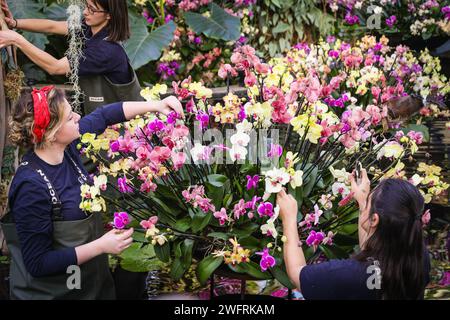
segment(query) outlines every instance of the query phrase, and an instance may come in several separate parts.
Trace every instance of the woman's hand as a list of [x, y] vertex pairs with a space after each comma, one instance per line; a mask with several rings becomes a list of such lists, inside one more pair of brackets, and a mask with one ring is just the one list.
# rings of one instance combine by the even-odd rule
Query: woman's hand
[[182, 105], [180, 101], [174, 96], [169, 96], [160, 101], [160, 103], [155, 111], [162, 113], [166, 115], [173, 111], [180, 115], [184, 118], [184, 113]]
[[17, 46], [22, 36], [16, 32], [11, 30], [7, 30], [5, 31], [0, 31], [0, 49], [8, 46], [15, 45]]
[[134, 231], [132, 227], [128, 230], [120, 230], [114, 229], [110, 231], [101, 237], [98, 241], [102, 252], [109, 254], [119, 254], [123, 251], [130, 246], [133, 240], [131, 237]]
[[353, 171], [350, 177], [351, 186], [351, 190], [353, 193], [353, 197], [358, 203], [360, 208], [363, 209], [365, 208], [368, 197], [370, 193], [370, 181], [368, 178], [366, 169], [362, 169], [361, 172], [361, 180], [358, 185], [355, 176], [356, 175], [355, 171]]
[[6, 1], [7, 0], [1, 0], [1, 9], [3, 12], [5, 16], [5, 21], [6, 23], [10, 29], [16, 28], [16, 23]]
[[297, 219], [298, 204], [294, 197], [291, 195], [286, 193], [284, 189], [282, 189], [277, 195], [277, 201], [276, 199], [277, 205], [278, 205], [280, 210], [279, 213], [280, 218], [286, 223], [292, 223], [292, 222], [296, 223]]

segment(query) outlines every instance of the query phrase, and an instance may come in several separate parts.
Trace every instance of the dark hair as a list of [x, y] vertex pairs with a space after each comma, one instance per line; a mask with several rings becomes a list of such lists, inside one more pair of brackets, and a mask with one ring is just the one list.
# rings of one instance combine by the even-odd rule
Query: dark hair
[[354, 257], [360, 261], [367, 261], [372, 258], [379, 261], [381, 272], [381, 299], [422, 299], [425, 286], [424, 263], [424, 247], [421, 218], [424, 208], [424, 199], [418, 189], [407, 181], [400, 179], [385, 179], [372, 192], [369, 220], [375, 212], [379, 217], [379, 222], [375, 231], [366, 242], [364, 249]]
[[130, 30], [128, 13], [127, 0], [92, 0], [97, 6], [101, 6], [101, 8], [109, 13], [111, 17], [107, 27], [109, 32], [108, 40], [115, 42], [124, 41], [130, 38]]

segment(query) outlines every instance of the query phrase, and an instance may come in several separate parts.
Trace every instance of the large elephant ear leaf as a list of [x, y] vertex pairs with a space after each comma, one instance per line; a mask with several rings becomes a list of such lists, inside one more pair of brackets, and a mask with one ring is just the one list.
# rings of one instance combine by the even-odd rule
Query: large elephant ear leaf
[[206, 16], [202, 14], [190, 12], [185, 12], [184, 15], [186, 22], [192, 30], [198, 34], [202, 33], [210, 38], [228, 41], [236, 41], [240, 36], [240, 18], [234, 16], [228, 13], [216, 4], [211, 2], [210, 11], [210, 15]]
[[149, 33], [147, 27], [148, 23], [143, 17], [131, 16], [131, 36], [125, 44], [125, 49], [131, 64], [134, 69], [137, 69], [151, 61], [157, 60], [161, 55], [163, 49], [169, 45], [173, 38], [173, 35], [176, 28], [175, 22], [171, 21], [163, 25]]
[[16, 19], [29, 18], [42, 18], [42, 19], [46, 18], [42, 11], [46, 7], [45, 3], [41, 2], [37, 2], [33, 0], [15, 0], [13, 1], [8, 1], [8, 6], [11, 12]]
[[[32, 0], [15, 0], [13, 1], [8, 1], [8, 5], [11, 12], [16, 19], [28, 18], [35, 19], [45, 19], [46, 17], [43, 12], [45, 8], [45, 3], [41, 2], [37, 2]], [[30, 42], [40, 49], [45, 50], [45, 46], [49, 43], [47, 35], [40, 33], [25, 32], [21, 32], [24, 37]]]

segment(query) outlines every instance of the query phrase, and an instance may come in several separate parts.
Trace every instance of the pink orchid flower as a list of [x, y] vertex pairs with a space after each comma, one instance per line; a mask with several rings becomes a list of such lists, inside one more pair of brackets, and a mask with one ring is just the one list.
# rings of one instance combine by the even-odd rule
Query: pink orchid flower
[[152, 228], [156, 225], [158, 221], [158, 217], [157, 216], [153, 216], [148, 219], [149, 220], [144, 220], [140, 222], [140, 224], [143, 228], [147, 230]]

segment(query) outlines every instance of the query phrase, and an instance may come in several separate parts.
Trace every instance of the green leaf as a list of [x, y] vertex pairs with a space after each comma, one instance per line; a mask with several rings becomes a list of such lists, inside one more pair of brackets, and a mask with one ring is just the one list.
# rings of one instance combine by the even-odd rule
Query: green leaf
[[192, 262], [192, 253], [193, 249], [194, 241], [190, 239], [185, 239], [184, 241], [180, 241], [174, 245], [175, 258], [171, 266], [171, 276], [176, 282], [180, 279], [189, 268]]
[[210, 255], [206, 257], [198, 264], [197, 269], [197, 277], [199, 281], [202, 285], [205, 285], [207, 281], [213, 272], [221, 265], [223, 261], [223, 257], [215, 257], [211, 255]]
[[145, 233], [143, 232], [135, 231], [132, 236], [134, 242], [135, 241], [143, 243], [148, 243], [148, 239], [145, 237]]
[[285, 270], [285, 269], [280, 266], [276, 266], [270, 269], [270, 270], [273, 275], [275, 278], [277, 280], [284, 286], [288, 288], [293, 289], [295, 288], [295, 285], [292, 284]]
[[180, 258], [175, 258], [171, 266], [170, 275], [173, 280], [176, 281], [180, 280], [180, 279], [183, 275], [187, 269], [184, 267], [182, 263]]
[[178, 220], [174, 226], [174, 230], [175, 229], [181, 232], [185, 232], [191, 227], [192, 219], [188, 216]]
[[207, 176], [208, 182], [212, 185], [216, 187], [223, 187], [224, 183], [229, 180], [228, 179], [226, 176], [218, 174], [212, 174]]
[[46, 74], [38, 67], [35, 64], [31, 63], [26, 63], [20, 67], [22, 68], [22, 69], [26, 76], [26, 78], [31, 79], [39, 83], [45, 81], [46, 77]]
[[206, 236], [220, 239], [227, 241], [230, 237], [227, 233], [213, 232], [211, 233], [210, 233]]
[[348, 252], [347, 252], [341, 248], [336, 246], [336, 245], [329, 246], [325, 245], [320, 245], [319, 247], [322, 252], [326, 255], [328, 259], [342, 259], [348, 257]]
[[164, 245], [160, 246], [161, 245], [157, 245], [154, 247], [155, 253], [157, 258], [162, 261], [168, 263], [170, 260], [170, 245], [167, 241]]
[[273, 278], [270, 272], [266, 271], [266, 272], [261, 271], [259, 265], [252, 261], [248, 261], [250, 262], [242, 263], [238, 264], [234, 266], [230, 265], [228, 265], [229, 268], [235, 272], [241, 273], [245, 273], [256, 279], [263, 280], [271, 279]]
[[224, 199], [224, 188], [222, 187], [216, 187], [210, 184], [211, 183], [206, 183], [207, 189], [207, 193], [209, 198], [213, 200], [212, 201], [213, 205], [218, 209], [216, 210], [220, 210], [222, 203]]
[[223, 201], [223, 207], [225, 207], [225, 208], [230, 206], [233, 200], [233, 195], [230, 193], [229, 193], [225, 195]]
[[162, 268], [162, 264], [159, 260], [155, 259], [141, 260], [130, 259], [128, 260], [121, 260], [120, 262], [120, 266], [125, 270], [132, 272], [146, 272], [154, 270], [158, 270]]
[[133, 243], [130, 247], [123, 251], [119, 256], [121, 259], [120, 264], [123, 269], [133, 272], [147, 272], [151, 270], [159, 269], [162, 265], [161, 262], [156, 259], [156, 256], [152, 245], [141, 246], [143, 245], [140, 243]]
[[157, 60], [160, 56], [163, 49], [169, 45], [173, 37], [176, 26], [173, 21], [163, 25], [153, 31], [154, 32], [149, 33], [147, 27], [147, 22], [143, 17], [131, 15], [131, 37], [125, 44], [125, 49], [131, 64], [134, 69], [137, 69], [151, 61]]
[[276, 43], [272, 42], [270, 42], [269, 45], [269, 55], [272, 57], [276, 56], [275, 55], [278, 51], [278, 47]]
[[46, 4], [42, 2], [37, 2], [30, 0], [15, 0], [13, 1], [8, 1], [8, 6], [15, 19], [31, 18], [36, 19], [45, 19], [45, 15], [42, 12]]
[[290, 25], [284, 22], [280, 22], [272, 31], [273, 34], [282, 33], [288, 30], [290, 26], [288, 26]]
[[177, 214], [176, 210], [173, 207], [173, 205], [170, 209], [169, 206], [158, 197], [152, 196], [150, 196], [152, 200], [156, 202], [162, 209], [165, 213], [170, 215], [172, 216], [176, 216]]
[[22, 34], [26, 39], [37, 47], [42, 50], [45, 50], [46, 45], [49, 43], [48, 37], [44, 34], [31, 32], [23, 31]]
[[277, 7], [280, 8], [282, 7], [279, 0], [271, 0], [271, 3]]
[[226, 41], [236, 41], [240, 36], [240, 20], [238, 17], [232, 16], [215, 3], [211, 3], [210, 10], [211, 10], [210, 17], [206, 17], [202, 14], [191, 12], [185, 12], [184, 15], [185, 20], [188, 25], [196, 34], [204, 33], [208, 38], [219, 39]]
[[64, 3], [59, 4], [55, 2], [50, 5], [44, 9], [44, 13], [48, 19], [59, 21], [63, 21], [67, 20], [68, 16], [67, 15], [67, 8], [68, 6]]
[[211, 220], [212, 214], [209, 213], [199, 212], [194, 215], [194, 216], [192, 224], [192, 231], [194, 232], [198, 232], [208, 225], [209, 221]]
[[254, 249], [252, 250], [259, 249], [261, 246], [261, 239], [258, 239], [252, 236], [246, 236], [248, 237], [241, 238], [239, 239], [239, 243], [244, 247], [250, 249]]
[[182, 259], [183, 265], [187, 267], [188, 268], [191, 264], [192, 260], [192, 256], [194, 244], [195, 243], [194, 240], [190, 239], [185, 239], [182, 244], [181, 246], [182, 254]]
[[308, 176], [308, 181], [306, 185], [304, 186], [303, 191], [303, 197], [306, 198], [308, 197], [312, 190], [314, 186], [318, 173], [318, 168], [316, 165]]

